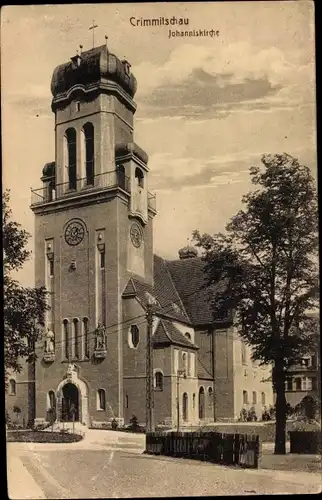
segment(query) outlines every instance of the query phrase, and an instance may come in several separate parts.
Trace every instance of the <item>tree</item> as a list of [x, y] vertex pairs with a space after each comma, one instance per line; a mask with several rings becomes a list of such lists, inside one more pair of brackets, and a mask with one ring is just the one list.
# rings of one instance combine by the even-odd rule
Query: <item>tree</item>
[[251, 346], [253, 359], [259, 360], [261, 365], [271, 365], [273, 386], [276, 393], [276, 421], [275, 454], [285, 454], [286, 403], [285, 392], [285, 379], [287, 370], [312, 348], [313, 335], [307, 335], [317, 328], [316, 319], [309, 313], [318, 303], [318, 219], [317, 196], [313, 178], [308, 168], [299, 164], [298, 160], [285, 154], [262, 155], [262, 165], [250, 167], [250, 175], [254, 188], [242, 198], [244, 207], [227, 224], [225, 233], [212, 236], [194, 231], [194, 238], [206, 262], [205, 269], [208, 276], [208, 285], [220, 282], [225, 284], [222, 296], [213, 295], [211, 299], [214, 317], [222, 316], [224, 311], [234, 311], [232, 319], [246, 343]]
[[6, 381], [9, 371], [20, 372], [22, 368], [21, 361], [24, 359], [30, 362], [35, 356], [34, 344], [42, 334], [47, 306], [46, 301], [46, 292], [44, 287], [24, 288], [11, 275], [12, 271], [19, 270], [30, 256], [30, 253], [26, 247], [30, 235], [22, 228], [20, 224], [12, 220], [12, 212], [9, 206], [10, 198], [10, 192], [6, 190], [3, 194], [2, 206], [3, 214], [3, 249], [4, 271], [4, 356]]

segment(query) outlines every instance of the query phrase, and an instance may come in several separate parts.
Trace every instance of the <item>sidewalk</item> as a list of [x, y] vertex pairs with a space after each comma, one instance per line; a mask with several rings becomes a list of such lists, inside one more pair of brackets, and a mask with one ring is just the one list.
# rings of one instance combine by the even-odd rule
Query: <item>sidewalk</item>
[[46, 497], [41, 489], [37, 484], [19, 457], [9, 452], [7, 455], [7, 471], [8, 493], [8, 497], [12, 500], [18, 500], [31, 499], [36, 500], [41, 499], [45, 499]]
[[293, 454], [289, 453], [289, 443], [287, 443], [286, 450], [286, 455], [274, 455], [274, 443], [262, 443], [262, 454], [260, 464], [260, 469], [263, 469], [284, 472], [289, 472], [293, 474], [295, 471], [297, 475], [301, 473], [316, 473], [321, 475], [322, 471], [321, 464], [322, 466], [321, 456], [317, 455], [297, 454]]

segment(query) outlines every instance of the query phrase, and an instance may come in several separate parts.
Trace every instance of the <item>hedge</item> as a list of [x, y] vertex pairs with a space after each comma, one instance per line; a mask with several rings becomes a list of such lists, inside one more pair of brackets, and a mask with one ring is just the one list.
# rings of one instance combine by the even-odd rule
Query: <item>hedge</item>
[[30, 430], [28, 431], [7, 431], [7, 442], [22, 442], [45, 443], [69, 443], [81, 441], [83, 438], [83, 436], [78, 434], [66, 433], [55, 432], [35, 431]]

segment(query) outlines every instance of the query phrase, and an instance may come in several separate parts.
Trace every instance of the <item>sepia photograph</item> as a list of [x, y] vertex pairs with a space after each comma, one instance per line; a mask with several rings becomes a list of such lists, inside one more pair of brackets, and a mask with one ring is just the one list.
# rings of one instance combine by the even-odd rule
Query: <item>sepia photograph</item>
[[4, 364], [5, 425], [8, 497], [13, 500], [220, 496], [321, 493], [321, 387], [316, 109], [315, 2], [307, 0], [256, 1], [116, 3], [3, 6], [1, 13], [1, 96]]

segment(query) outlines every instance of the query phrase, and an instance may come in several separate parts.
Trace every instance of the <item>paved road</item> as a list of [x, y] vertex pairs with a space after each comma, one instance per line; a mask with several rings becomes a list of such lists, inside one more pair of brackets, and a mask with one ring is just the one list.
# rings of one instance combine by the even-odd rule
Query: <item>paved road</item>
[[[239, 470], [198, 461], [142, 455], [141, 441], [119, 441], [117, 438], [114, 442], [93, 444], [90, 449], [76, 442], [73, 447], [57, 445], [49, 446], [44, 444], [32, 445], [13, 443], [8, 443], [8, 454], [19, 457], [43, 493], [42, 498], [55, 499], [97, 498], [187, 496], [208, 495], [236, 495], [265, 494], [316, 493], [321, 490], [321, 479], [319, 474], [309, 473], [260, 470]], [[127, 448], [131, 443], [131, 449]]]

